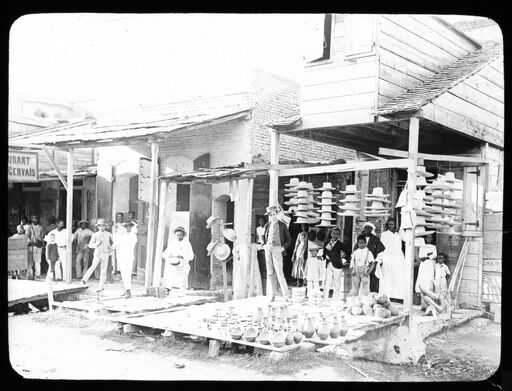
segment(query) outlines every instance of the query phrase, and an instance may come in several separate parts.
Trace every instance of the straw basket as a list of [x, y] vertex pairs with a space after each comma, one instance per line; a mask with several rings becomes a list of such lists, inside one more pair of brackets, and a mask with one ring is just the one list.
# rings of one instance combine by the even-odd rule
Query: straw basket
[[292, 289], [291, 287], [292, 297], [292, 302], [295, 303], [302, 303], [305, 301], [306, 293], [306, 288], [304, 287], [293, 287]]

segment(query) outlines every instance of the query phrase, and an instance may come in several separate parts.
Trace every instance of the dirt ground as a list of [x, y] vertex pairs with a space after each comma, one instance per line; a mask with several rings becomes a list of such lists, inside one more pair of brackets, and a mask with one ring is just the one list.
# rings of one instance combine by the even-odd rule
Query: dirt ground
[[[348, 360], [311, 351], [297, 351], [286, 360], [276, 363], [270, 362], [267, 355], [253, 355], [242, 353], [233, 353], [226, 347], [217, 358], [207, 358], [208, 345], [186, 341], [173, 341], [158, 335], [140, 335], [119, 334], [115, 324], [109, 321], [89, 319], [80, 313], [62, 310], [51, 313], [43, 312], [9, 317], [9, 353], [11, 365], [16, 372], [27, 378], [52, 379], [96, 379], [159, 380], [249, 380], [364, 381], [474, 381], [488, 379], [499, 366], [501, 343], [501, 326], [481, 317], [461, 327], [427, 339], [427, 353], [417, 365], [390, 365], [362, 360]], [[183, 369], [175, 365], [183, 364]]]

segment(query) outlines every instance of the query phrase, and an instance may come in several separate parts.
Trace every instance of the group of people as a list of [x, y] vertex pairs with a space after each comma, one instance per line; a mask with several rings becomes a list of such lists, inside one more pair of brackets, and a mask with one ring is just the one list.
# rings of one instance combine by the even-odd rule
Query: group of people
[[[346, 273], [350, 273], [351, 287], [347, 296], [365, 296], [371, 292], [384, 293], [392, 300], [403, 301], [407, 294], [410, 266], [404, 257], [403, 244], [407, 238], [406, 232], [398, 227], [394, 218], [389, 218], [385, 225], [385, 230], [379, 238], [376, 234], [376, 226], [370, 222], [364, 223], [362, 234], [358, 236], [352, 251], [341, 239], [341, 230], [337, 227], [332, 228], [327, 234], [322, 230], [317, 232], [305, 224], [301, 224], [301, 231], [297, 237], [291, 259], [293, 263], [292, 275], [297, 281], [306, 280], [309, 295], [322, 295], [324, 300], [329, 298], [330, 290], [333, 289], [333, 299], [339, 299], [342, 287], [342, 281]], [[258, 242], [264, 247], [267, 273], [267, 293], [273, 301], [278, 292], [278, 283], [283, 297], [289, 300], [289, 292], [283, 269], [283, 258], [291, 244], [291, 238], [287, 225], [278, 218], [280, 211], [277, 206], [269, 206], [266, 211], [270, 221], [258, 227], [256, 231]], [[425, 246], [416, 247], [414, 280], [415, 302], [425, 311], [432, 301], [439, 303], [439, 296], [448, 289], [446, 279], [451, 273], [446, 263], [447, 257], [442, 253], [437, 254], [432, 235], [426, 235]], [[320, 294], [320, 285], [324, 291]]]

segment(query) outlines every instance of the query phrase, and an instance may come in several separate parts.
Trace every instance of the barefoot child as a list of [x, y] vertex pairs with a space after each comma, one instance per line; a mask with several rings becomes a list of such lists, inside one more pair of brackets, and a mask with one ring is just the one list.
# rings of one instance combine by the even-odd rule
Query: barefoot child
[[443, 253], [439, 253], [437, 256], [435, 267], [434, 275], [434, 279], [439, 287], [440, 287], [441, 291], [447, 290], [447, 286], [446, 275], [450, 276], [450, 271], [448, 267], [445, 263], [447, 256]]
[[323, 250], [314, 242], [309, 241], [308, 244], [308, 256], [306, 264], [306, 268], [305, 273], [307, 281], [307, 295], [308, 299], [312, 299], [314, 297], [320, 297], [320, 281], [324, 282], [325, 268], [325, 261], [322, 256]]
[[366, 237], [360, 234], [357, 238], [357, 249], [352, 252], [349, 270], [352, 276], [352, 285], [348, 297], [354, 296], [358, 296], [361, 298], [368, 295], [370, 292], [370, 274], [375, 268], [375, 260], [372, 254], [366, 246]]
[[49, 240], [46, 246], [46, 252], [45, 254], [47, 263], [49, 264], [49, 269], [48, 278], [55, 282], [55, 264], [58, 260], [58, 248], [57, 244], [55, 240], [55, 234], [50, 233], [48, 239]]

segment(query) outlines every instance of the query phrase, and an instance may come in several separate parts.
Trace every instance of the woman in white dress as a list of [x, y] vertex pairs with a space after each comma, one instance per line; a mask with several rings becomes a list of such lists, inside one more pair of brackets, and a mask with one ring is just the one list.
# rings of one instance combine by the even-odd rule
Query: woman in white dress
[[183, 227], [177, 227], [174, 231], [175, 239], [171, 241], [165, 251], [163, 252], [162, 257], [165, 261], [164, 278], [165, 287], [170, 290], [174, 287], [182, 289], [188, 289], [188, 277], [190, 269], [189, 262], [195, 257], [190, 242], [184, 239], [186, 232]]
[[301, 224], [301, 231], [298, 235], [296, 241], [294, 251], [292, 255], [293, 268], [292, 269], [292, 277], [297, 278], [297, 286], [301, 285], [300, 284], [300, 280], [303, 280], [305, 276], [305, 262], [307, 258], [308, 226], [305, 224]]
[[381, 256], [382, 261], [381, 266], [382, 275], [379, 284], [379, 292], [384, 294], [391, 298], [403, 300], [404, 299], [407, 287], [406, 270], [406, 261], [402, 249], [402, 241], [406, 240], [403, 230], [398, 231], [396, 225], [395, 219], [389, 218], [386, 224], [386, 229], [382, 234], [380, 239], [385, 248]]
[[431, 289], [435, 275], [435, 261], [437, 257], [437, 251], [436, 247], [433, 243], [432, 245], [433, 239], [432, 235], [425, 235], [425, 245], [418, 248], [417, 262], [419, 263], [418, 273], [415, 286], [415, 292], [421, 294], [421, 309], [425, 310], [428, 304], [423, 299], [423, 294], [420, 288], [420, 284], [425, 289]]

